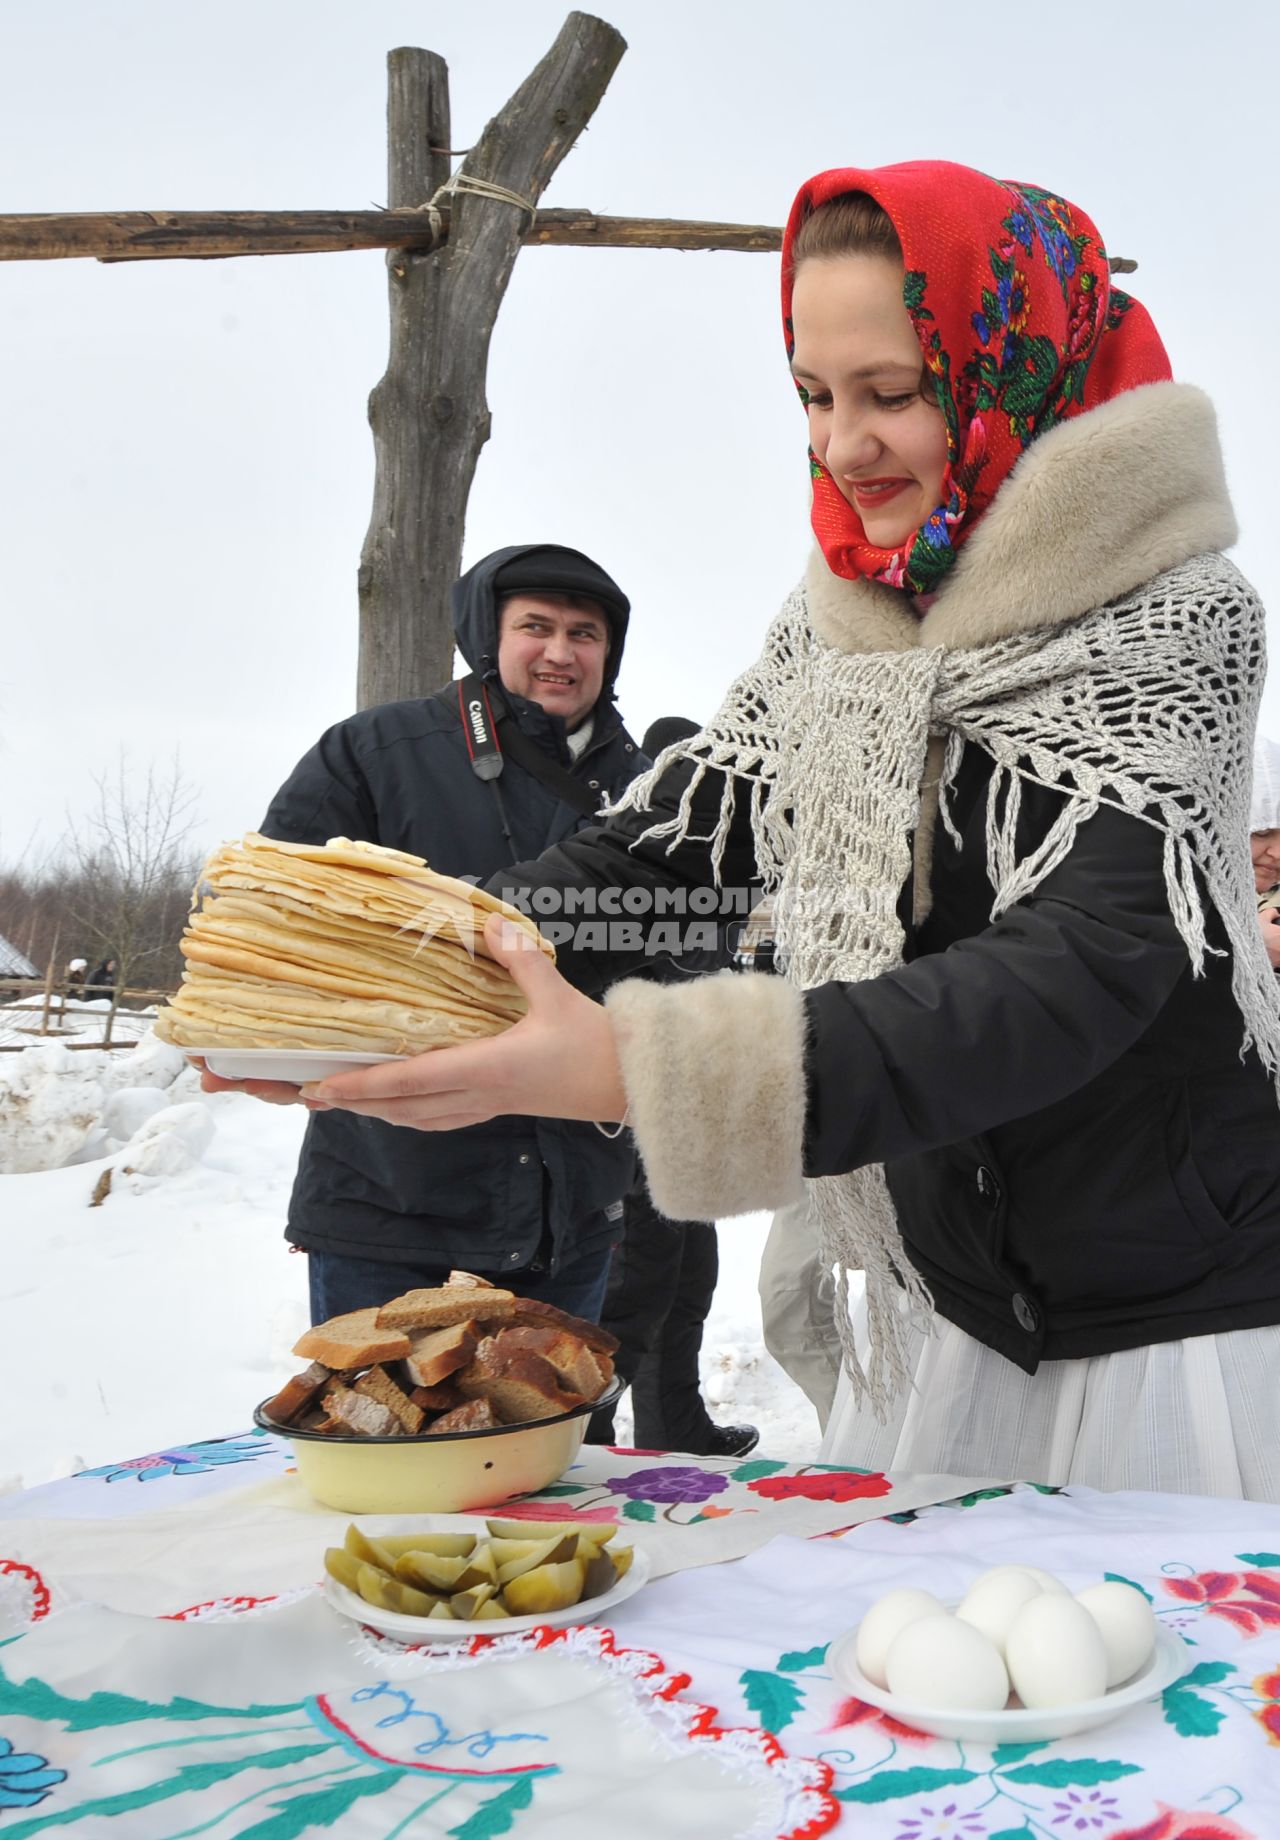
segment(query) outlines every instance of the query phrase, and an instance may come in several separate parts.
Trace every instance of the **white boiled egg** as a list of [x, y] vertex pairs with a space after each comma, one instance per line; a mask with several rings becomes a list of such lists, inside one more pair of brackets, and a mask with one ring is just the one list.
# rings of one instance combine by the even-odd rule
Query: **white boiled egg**
[[885, 1665], [888, 1689], [893, 1695], [914, 1705], [951, 1710], [1000, 1711], [1008, 1699], [1009, 1677], [997, 1648], [976, 1627], [945, 1612], [918, 1618], [901, 1630], [890, 1646]]
[[1042, 1591], [1063, 1595], [1069, 1595], [1067, 1588], [1055, 1575], [1041, 1568], [1028, 1564], [1009, 1563], [995, 1566], [980, 1574], [970, 1587], [972, 1590], [992, 1579], [1012, 1574], [1029, 1576], [1038, 1583]]
[[1032, 1565], [1028, 1565], [1020, 1568], [1026, 1571], [1039, 1582], [1043, 1591], [1051, 1594], [1070, 1595], [1068, 1588], [1057, 1576], [1046, 1570]]
[[972, 1585], [956, 1611], [957, 1617], [978, 1629], [992, 1642], [1003, 1656], [1008, 1632], [1016, 1615], [1029, 1600], [1042, 1594], [1042, 1586], [1029, 1571], [1007, 1566], [985, 1574]]
[[1151, 1605], [1141, 1591], [1123, 1582], [1108, 1580], [1077, 1593], [1075, 1601], [1084, 1607], [1098, 1626], [1107, 1656], [1108, 1667], [1106, 1686], [1111, 1689], [1135, 1674], [1149, 1659], [1155, 1643], [1156, 1623]]
[[901, 1630], [918, 1617], [946, 1615], [944, 1606], [934, 1594], [920, 1588], [904, 1587], [890, 1592], [873, 1604], [859, 1624], [855, 1647], [857, 1665], [865, 1678], [881, 1688], [886, 1687], [885, 1660], [890, 1646]]
[[1087, 1609], [1068, 1594], [1041, 1592], [1024, 1605], [1012, 1622], [1006, 1641], [1005, 1656], [1010, 1681], [1024, 1706], [1037, 1709], [1077, 1704], [1102, 1697], [1106, 1689], [1108, 1668], [1107, 1653], [1100, 1630]]

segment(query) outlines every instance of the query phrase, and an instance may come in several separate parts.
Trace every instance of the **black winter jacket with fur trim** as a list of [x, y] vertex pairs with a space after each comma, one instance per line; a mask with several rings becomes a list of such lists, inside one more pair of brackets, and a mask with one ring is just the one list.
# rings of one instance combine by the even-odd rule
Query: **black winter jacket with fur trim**
[[[1204, 975], [1196, 977], [1170, 910], [1160, 830], [1106, 804], [1080, 824], [1062, 862], [994, 921], [985, 832], [993, 758], [967, 741], [947, 799], [961, 845], [935, 827], [928, 918], [914, 922], [912, 881], [899, 892], [905, 963], [861, 983], [827, 983], [801, 995], [776, 979], [703, 980], [701, 988], [670, 992], [624, 981], [608, 997], [638, 1140], [656, 1203], [673, 1216], [710, 1217], [778, 1204], [797, 1180], [884, 1162], [905, 1245], [943, 1315], [1023, 1368], [1203, 1334], [1280, 1324], [1280, 1119], [1273, 1085], [1254, 1054], [1241, 1059], [1243, 1023], [1212, 916]], [[972, 647], [1072, 621], [1235, 539], [1211, 406], [1198, 391], [1171, 382], [1133, 391], [1049, 432], [1027, 450], [921, 620], [890, 588], [835, 579], [818, 559], [806, 578], [807, 617], [816, 636], [845, 655]], [[510, 885], [707, 886], [725, 779], [707, 772], [674, 847], [643, 834], [676, 814], [693, 768], [686, 762], [665, 772], [645, 812], [625, 810], [502, 880]], [[1022, 781], [1015, 856], [1022, 861], [1049, 833], [1067, 794], [1032, 782]], [[751, 884], [757, 868], [748, 811], [738, 797], [719, 866], [722, 885]], [[620, 979], [634, 966], [618, 955], [561, 967], [590, 989]], [[1229, 566], [1217, 563], [1224, 595], [1235, 591]]]
[[[1045, 1359], [1070, 1358], [1280, 1321], [1280, 1115], [1273, 1086], [1254, 1055], [1240, 1061], [1241, 1022], [1225, 957], [1212, 957], [1196, 979], [1168, 908], [1158, 831], [1106, 806], [1081, 827], [1069, 858], [1031, 895], [992, 924], [984, 841], [990, 756], [968, 747], [949, 800], [961, 847], [941, 828], [934, 843], [933, 910], [918, 928], [911, 923], [912, 885], [904, 886], [899, 911], [907, 939], [904, 967], [858, 984], [828, 984], [806, 994], [804, 1174], [822, 1177], [883, 1160], [907, 1249], [943, 1315], [1029, 1372]], [[687, 840], [673, 851], [638, 840], [647, 827], [674, 812], [689, 771], [674, 768], [649, 814], [625, 812], [499, 879], [509, 893], [528, 886], [704, 887], [711, 872], [708, 846]], [[1019, 829], [1019, 854], [1048, 833], [1063, 795], [1024, 784]], [[561, 969], [589, 990], [635, 969], [635, 959], [595, 954], [588, 960], [561, 957]], [[754, 880], [754, 853], [744, 811], [735, 822], [721, 873], [726, 886]], [[719, 811], [720, 780], [705, 779], [695, 799], [709, 821]]]

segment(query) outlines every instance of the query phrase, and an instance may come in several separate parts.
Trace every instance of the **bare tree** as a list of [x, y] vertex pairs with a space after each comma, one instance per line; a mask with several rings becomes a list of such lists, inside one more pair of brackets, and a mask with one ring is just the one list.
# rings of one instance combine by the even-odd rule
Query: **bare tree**
[[93, 778], [97, 797], [87, 817], [69, 821], [66, 857], [71, 873], [66, 905], [73, 924], [104, 958], [116, 960], [115, 980], [103, 1040], [109, 1042], [121, 991], [140, 976], [175, 975], [178, 943], [200, 859], [190, 842], [196, 791], [183, 777], [177, 758], [163, 775], [151, 764], [140, 782], [132, 776], [123, 750], [113, 771]]

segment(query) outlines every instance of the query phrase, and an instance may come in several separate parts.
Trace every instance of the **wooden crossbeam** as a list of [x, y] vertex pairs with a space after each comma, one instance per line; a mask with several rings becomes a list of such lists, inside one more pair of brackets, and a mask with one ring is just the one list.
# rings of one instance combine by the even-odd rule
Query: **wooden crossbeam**
[[[0, 215], [0, 261], [91, 258], [103, 261], [186, 258], [199, 259], [398, 248], [422, 255], [447, 242], [451, 213], [447, 202], [438, 208], [438, 233], [423, 210], [252, 212], [149, 212]], [[666, 219], [601, 216], [585, 209], [542, 209], [521, 236], [525, 245], [774, 252], [782, 248], [780, 227]], [[489, 208], [514, 211], [519, 207], [496, 201]]]

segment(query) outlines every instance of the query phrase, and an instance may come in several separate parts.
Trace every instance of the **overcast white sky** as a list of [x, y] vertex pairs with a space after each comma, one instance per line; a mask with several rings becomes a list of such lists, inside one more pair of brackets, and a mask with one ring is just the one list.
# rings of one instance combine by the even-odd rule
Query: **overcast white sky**
[[[52, 843], [124, 743], [139, 766], [174, 755], [199, 791], [201, 842], [252, 827], [298, 754], [354, 704], [357, 565], [373, 491], [366, 396], [385, 368], [387, 311], [383, 257], [371, 253], [208, 262], [0, 264], [0, 600], [0, 861]], [[618, 0], [602, 10], [631, 44], [588, 133], [563, 164], [544, 202], [606, 211], [779, 223], [800, 180], [825, 166], [942, 156], [1057, 188], [1092, 212], [1111, 250], [1140, 258], [1133, 290], [1153, 312], [1181, 376], [1216, 398], [1243, 537], [1237, 559], [1278, 611], [1271, 315], [1280, 260], [1273, 222], [1278, 18], [1266, 0], [1073, 0], [936, 15], [916, 6], [817, 0], [787, 11], [770, 0]], [[633, 729], [666, 712], [707, 718], [799, 571], [807, 547], [805, 431], [782, 360], [774, 257], [531, 249], [520, 256], [494, 339], [488, 390], [494, 425], [471, 498], [466, 559], [508, 542], [562, 541], [592, 552], [621, 579], [636, 608], [620, 701]], [[0, 0], [0, 196], [7, 211], [362, 207], [385, 201], [385, 53], [405, 43], [440, 51], [450, 64], [454, 146], [466, 147], [546, 49], [569, 8], [555, 0], [204, 0]], [[1280, 730], [1280, 671], [1263, 720]]]

